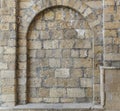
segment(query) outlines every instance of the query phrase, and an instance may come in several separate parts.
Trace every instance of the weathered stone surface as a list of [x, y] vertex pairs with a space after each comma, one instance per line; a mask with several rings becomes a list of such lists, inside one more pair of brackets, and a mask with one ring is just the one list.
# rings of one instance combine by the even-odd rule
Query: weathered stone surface
[[68, 88], [67, 91], [67, 96], [70, 97], [85, 97], [84, 89], [74, 88]]
[[55, 87], [54, 89], [50, 89], [50, 97], [65, 97], [66, 95], [66, 90], [63, 88], [58, 88], [56, 89]]
[[58, 77], [62, 78], [66, 78], [70, 76], [70, 74], [69, 69], [64, 68], [62, 69], [56, 69], [55, 72], [55, 77], [57, 77], [60, 78]]

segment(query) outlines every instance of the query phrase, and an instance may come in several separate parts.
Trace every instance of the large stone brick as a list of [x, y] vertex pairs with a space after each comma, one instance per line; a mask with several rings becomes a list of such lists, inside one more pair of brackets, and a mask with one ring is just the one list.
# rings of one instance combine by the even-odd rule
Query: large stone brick
[[43, 44], [43, 48], [46, 49], [57, 49], [58, 47], [58, 40], [52, 40], [54, 41], [49, 40], [51, 41], [44, 41]]
[[76, 88], [68, 88], [67, 91], [67, 96], [70, 97], [85, 97], [85, 94], [84, 89]]
[[58, 67], [60, 67], [60, 59], [56, 59], [52, 58], [54, 59], [49, 59], [49, 66], [53, 68]]
[[51, 89], [50, 90], [50, 97], [65, 97], [66, 95], [66, 90], [63, 88], [53, 88]]
[[80, 78], [80, 83], [81, 87], [92, 87], [92, 80], [93, 82], [92, 78]]
[[69, 69], [64, 68], [62, 69], [56, 69], [55, 72], [55, 77], [62, 78], [66, 78], [70, 76], [70, 74]]
[[83, 48], [87, 49], [91, 48], [91, 42], [87, 40], [76, 40], [75, 44], [75, 48]]

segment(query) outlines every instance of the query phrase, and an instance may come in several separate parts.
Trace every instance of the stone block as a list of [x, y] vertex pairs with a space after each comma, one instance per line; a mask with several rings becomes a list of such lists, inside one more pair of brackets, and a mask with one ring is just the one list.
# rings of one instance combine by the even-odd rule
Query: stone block
[[50, 90], [50, 97], [65, 97], [66, 95], [66, 90], [63, 88], [53, 88], [51, 89]]
[[7, 63], [4, 63], [0, 62], [0, 69], [7, 69], [8, 68]]
[[45, 79], [43, 83], [43, 86], [50, 88], [52, 87], [56, 87], [57, 85], [57, 79], [56, 79], [52, 77]]
[[61, 67], [65, 68], [69, 68], [72, 67], [72, 62], [73, 64], [72, 59], [68, 58], [63, 58], [61, 61]]
[[80, 83], [81, 87], [93, 87], [92, 82], [93, 81], [92, 78], [80, 78]]
[[6, 95], [1, 95], [1, 97], [2, 101], [7, 102], [14, 102], [15, 100], [15, 95], [13, 94], [8, 94]]
[[30, 41], [29, 44], [28, 49], [41, 49], [42, 48], [42, 44], [41, 41]]
[[73, 39], [77, 38], [78, 34], [77, 36], [77, 31], [74, 29], [68, 29], [64, 30], [64, 38], [67, 39]]
[[49, 31], [41, 31], [40, 34], [40, 39], [44, 40], [45, 39], [50, 39]]
[[36, 57], [39, 58], [44, 58], [46, 53], [45, 50], [37, 50], [36, 53]]
[[73, 64], [74, 62], [74, 68], [87, 67], [92, 67], [93, 64], [92, 59], [74, 59]]
[[5, 86], [1, 88], [2, 92], [2, 93], [7, 95], [8, 94], [14, 94], [15, 92], [15, 86]]
[[70, 77], [70, 74], [69, 69], [63, 68], [61, 69], [56, 69], [55, 72], [55, 77], [61, 78], [65, 78]]
[[69, 57], [70, 57], [71, 53], [70, 49], [63, 49], [62, 53], [62, 57], [66, 58]]
[[61, 30], [55, 30], [57, 29], [53, 30], [51, 28], [50, 33], [51, 39], [62, 39], [63, 37], [63, 31]]
[[71, 69], [70, 73], [71, 71], [71, 77], [74, 78], [78, 78], [83, 76], [83, 72], [82, 69], [72, 69], [71, 67], [70, 71]]
[[71, 88], [75, 87], [73, 88], [78, 87], [79, 87], [79, 79], [74, 77], [75, 78], [69, 78], [65, 79], [61, 78], [63, 79], [59, 78], [57, 80], [57, 86], [59, 87], [66, 88], [70, 87], [68, 88], [72, 87]]
[[8, 31], [9, 29], [9, 24], [7, 23], [3, 23], [5, 24], [0, 24], [0, 30], [3, 31]]
[[43, 101], [47, 103], [58, 103], [59, 102], [59, 98], [43, 98]]
[[5, 47], [4, 50], [4, 54], [15, 54], [16, 50], [15, 51], [15, 47]]
[[88, 56], [88, 51], [86, 50], [80, 50], [80, 57], [83, 57], [84, 58]]
[[28, 81], [30, 85], [30, 87], [41, 87], [41, 79], [39, 78], [30, 78]]
[[76, 88], [67, 88], [67, 96], [70, 97], [85, 97], [85, 94], [84, 89]]
[[45, 20], [54, 20], [55, 15], [53, 11], [49, 11], [45, 12]]
[[58, 47], [58, 40], [54, 40], [52, 41], [50, 40], [48, 41], [49, 40], [43, 42], [43, 48], [46, 49], [57, 49]]
[[89, 41], [87, 40], [76, 40], [75, 44], [75, 48], [90, 49], [91, 47], [91, 43], [89, 39]]
[[15, 71], [9, 70], [5, 70], [7, 71], [4, 70], [2, 72], [1, 70], [0, 77], [1, 78], [3, 79], [4, 78], [15, 78]]
[[60, 48], [73, 48], [74, 42], [74, 40], [70, 39], [72, 40], [61, 40], [60, 43]]
[[71, 50], [71, 57], [79, 57], [79, 50]]
[[45, 88], [39, 88], [39, 89], [38, 93], [39, 97], [43, 98], [41, 97], [49, 97], [49, 89]]
[[53, 68], [58, 67], [60, 67], [60, 59], [56, 59], [52, 58], [54, 59], [49, 59], [49, 66]]

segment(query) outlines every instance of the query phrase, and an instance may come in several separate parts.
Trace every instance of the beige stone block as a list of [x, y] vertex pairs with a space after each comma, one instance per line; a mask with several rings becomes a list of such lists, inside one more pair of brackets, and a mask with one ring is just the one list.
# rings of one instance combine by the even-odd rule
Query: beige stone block
[[27, 68], [26, 63], [27, 62], [21, 62], [18, 64], [19, 66], [18, 65], [19, 69], [25, 69], [26, 71], [26, 66]]
[[72, 98], [62, 98], [59, 100], [63, 103], [73, 103], [75, 100]]
[[70, 97], [85, 97], [85, 94], [84, 89], [76, 88], [67, 88], [67, 96]]
[[29, 100], [30, 103], [38, 103], [42, 102], [43, 99], [41, 98], [36, 97], [38, 98], [34, 98], [30, 97]]
[[11, 94], [15, 93], [15, 86], [3, 86], [5, 87], [1, 87], [3, 88], [1, 89], [3, 94]]
[[3, 86], [14, 86], [15, 84], [15, 79], [7, 78], [3, 79], [1, 79], [0, 84]]
[[31, 49], [41, 49], [42, 47], [41, 41], [30, 41], [29, 44], [28, 48]]
[[75, 44], [75, 48], [82, 48], [87, 49], [91, 48], [91, 42], [87, 40], [76, 40]]
[[43, 20], [42, 22], [38, 22], [36, 25], [36, 29], [39, 30], [45, 30], [46, 28], [46, 24]]
[[70, 57], [71, 53], [70, 49], [64, 49], [62, 52], [62, 57], [66, 58], [69, 57]]
[[61, 40], [60, 43], [60, 48], [73, 48], [74, 42], [74, 40]]
[[55, 16], [53, 11], [49, 11], [45, 12], [45, 13], [44, 17], [45, 15], [45, 20], [53, 20]]
[[56, 59], [52, 58], [54, 59], [49, 59], [49, 66], [53, 68], [58, 67], [60, 67], [60, 59]]
[[51, 28], [50, 33], [50, 35], [52, 39], [62, 39], [63, 37], [63, 30], [55, 30], [57, 29], [53, 30]]
[[46, 49], [57, 49], [58, 47], [58, 40], [49, 41], [51, 40], [47, 41], [49, 40], [43, 42], [43, 48]]
[[62, 5], [62, 0], [55, 0], [57, 1], [57, 5]]
[[41, 87], [41, 79], [39, 78], [31, 78], [28, 80], [30, 87]]
[[84, 13], [84, 15], [83, 13], [84, 17], [86, 17], [92, 13], [93, 11], [89, 8], [87, 8]]
[[74, 63], [73, 61], [74, 65], [74, 68], [87, 67], [92, 67], [93, 63], [92, 59], [74, 59]]
[[40, 98], [45, 97], [49, 97], [49, 89], [45, 88], [40, 88], [38, 92], [39, 92], [39, 97], [42, 97]]
[[40, 34], [40, 38], [43, 39], [50, 39], [49, 31], [41, 31]]
[[119, 61], [120, 59], [120, 54], [108, 53], [109, 54], [105, 54], [105, 60], [115, 61]]
[[84, 58], [88, 56], [88, 51], [86, 50], [80, 50], [80, 57], [83, 57]]
[[[28, 40], [35, 40], [39, 38], [40, 33], [38, 31], [32, 30], [34, 31], [29, 31], [28, 36]], [[24, 39], [23, 43], [25, 41]]]
[[48, 67], [49, 65], [49, 61], [46, 57], [45, 59], [40, 59], [39, 62], [41, 64], [36, 65], [39, 67]]
[[66, 95], [66, 90], [63, 88], [53, 88], [51, 89], [50, 90], [50, 97], [65, 97]]
[[15, 47], [5, 47], [4, 50], [4, 54], [15, 54], [16, 50], [15, 51]]
[[9, 24], [7, 23], [3, 23], [5, 24], [0, 24], [0, 29], [1, 31], [5, 31], [9, 30]]
[[79, 9], [79, 12], [83, 13], [85, 10], [86, 8], [87, 10], [87, 5], [84, 4], [83, 3]]
[[11, 102], [15, 101], [15, 95], [13, 94], [8, 94], [6, 95], [1, 95], [1, 97], [2, 101], [6, 102], [10, 102], [11, 100]]
[[61, 69], [56, 69], [55, 72], [55, 77], [62, 78], [66, 78], [70, 76], [70, 74], [69, 69], [63, 68]]
[[41, 58], [45, 57], [45, 50], [37, 50], [36, 53], [33, 54], [35, 55], [34, 58], [36, 55], [37, 58]]
[[71, 57], [79, 57], [79, 50], [71, 50]]
[[0, 69], [7, 69], [8, 68], [7, 63], [0, 62]]
[[1, 21], [2, 23], [6, 23], [9, 22], [7, 23], [11, 22], [15, 22], [15, 16], [5, 15], [6, 16], [2, 16]]
[[16, 57], [15, 56], [14, 54], [8, 54], [10, 55], [7, 54], [3, 56], [3, 60], [6, 62], [10, 63], [11, 62], [15, 62]]
[[101, 4], [103, 4], [102, 1], [87, 1], [86, 4], [92, 8], [94, 9], [98, 9], [102, 8], [103, 5]]
[[7, 70], [3, 70], [2, 72], [1, 70], [0, 77], [1, 78], [3, 79], [4, 78], [15, 78], [15, 71]]
[[101, 21], [100, 20], [96, 20], [90, 23], [90, 27], [94, 27], [100, 24]]
[[105, 37], [117, 37], [117, 30], [105, 30]]
[[85, 38], [85, 30], [81, 29], [76, 29], [76, 30], [78, 34], [78, 36], [77, 37], [82, 39]]
[[71, 77], [74, 78], [78, 78], [83, 76], [83, 71], [80, 69], [71, 69]]
[[93, 87], [92, 82], [92, 78], [80, 78], [80, 83], [81, 87]]
[[20, 8], [22, 9], [29, 8], [31, 6], [31, 2], [29, 0], [28, 2], [24, 1], [22, 2], [20, 2]]
[[43, 101], [47, 103], [58, 103], [59, 102], [59, 98], [43, 98]]
[[115, 3], [115, 1], [113, 0], [105, 0], [104, 5], [109, 5], [107, 6], [111, 5], [114, 5]]
[[72, 59], [68, 58], [63, 58], [61, 61], [61, 67], [65, 68], [69, 68], [72, 67], [72, 62], [73, 64]]
[[65, 79], [62, 78], [58, 78], [57, 81], [57, 86], [60, 87], [65, 87], [63, 88], [69, 87], [73, 87], [71, 88], [75, 87], [79, 87], [79, 80], [76, 76], [76, 78], [74, 77]]
[[43, 84], [43, 86], [48, 87], [56, 87], [57, 85], [57, 79], [56, 79], [52, 77], [51, 77], [47, 79], [46, 78]]
[[[63, 10], [61, 9], [59, 10], [57, 10], [55, 14], [55, 20], [63, 20], [64, 19]], [[59, 0], [59, 1], [60, 1], [61, 0]]]
[[120, 23], [118, 22], [105, 22], [105, 29], [118, 29], [120, 27]]

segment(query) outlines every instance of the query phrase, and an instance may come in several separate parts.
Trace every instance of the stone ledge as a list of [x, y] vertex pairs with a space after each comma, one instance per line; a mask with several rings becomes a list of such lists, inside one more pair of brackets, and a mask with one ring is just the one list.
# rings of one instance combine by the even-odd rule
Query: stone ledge
[[13, 109], [11, 110], [19, 110], [24, 109], [22, 110], [33, 109], [42, 109], [40, 110], [45, 109], [89, 109], [87, 110], [92, 109], [102, 109], [104, 108], [100, 105], [94, 105], [91, 103], [79, 103], [81, 104], [75, 103], [67, 103], [63, 104], [30, 104], [22, 105], [18, 105], [14, 107], [0, 107], [0, 110], [5, 110], [9, 109], [9, 110]]

